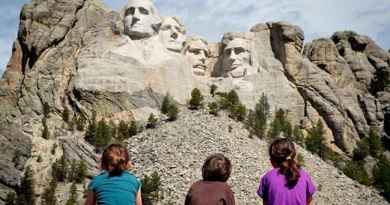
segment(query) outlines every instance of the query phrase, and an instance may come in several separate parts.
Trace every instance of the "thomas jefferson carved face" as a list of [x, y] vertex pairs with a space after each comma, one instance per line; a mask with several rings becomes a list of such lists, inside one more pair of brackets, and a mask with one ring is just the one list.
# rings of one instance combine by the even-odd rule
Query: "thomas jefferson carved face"
[[223, 68], [225, 75], [235, 78], [246, 76], [248, 74], [248, 70], [252, 70], [251, 66], [251, 54], [249, 48], [249, 44], [246, 40], [238, 38], [236, 38], [228, 42], [228, 43], [224, 49], [223, 54]]
[[203, 75], [207, 74], [205, 73], [207, 68], [206, 64], [206, 60], [208, 56], [208, 49], [207, 42], [204, 41], [200, 39], [191, 39], [186, 42], [185, 50], [185, 54], [189, 60], [190, 63], [194, 74], [203, 76]]
[[184, 25], [180, 22], [178, 18], [174, 17], [167, 17], [165, 18], [164, 18], [161, 25], [160, 30], [161, 37], [164, 44], [167, 49], [176, 52], [180, 52], [183, 48], [186, 36], [185, 35], [185, 30]]
[[135, 39], [139, 39], [151, 37], [157, 33], [159, 25], [161, 21], [156, 9], [151, 0], [130, 0], [124, 11], [124, 22], [125, 32], [130, 38]]

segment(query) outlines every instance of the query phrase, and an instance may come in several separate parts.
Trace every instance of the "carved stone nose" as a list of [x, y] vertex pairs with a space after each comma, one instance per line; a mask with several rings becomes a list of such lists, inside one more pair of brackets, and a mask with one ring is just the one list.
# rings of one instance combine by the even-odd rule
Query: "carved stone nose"
[[171, 38], [176, 39], [177, 39], [178, 35], [177, 33], [173, 33], [172, 35], [171, 33]]
[[131, 24], [132, 26], [137, 23], [140, 19], [134, 16], [132, 19], [132, 23]]

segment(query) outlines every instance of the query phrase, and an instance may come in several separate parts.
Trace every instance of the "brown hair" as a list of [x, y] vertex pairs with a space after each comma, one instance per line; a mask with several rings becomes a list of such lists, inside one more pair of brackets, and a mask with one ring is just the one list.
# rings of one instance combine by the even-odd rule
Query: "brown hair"
[[111, 145], [107, 147], [104, 151], [102, 155], [101, 167], [110, 173], [110, 175], [117, 175], [130, 168], [129, 157], [128, 153], [125, 147], [122, 146], [118, 144], [111, 144]]
[[219, 181], [226, 182], [230, 176], [231, 172], [231, 164], [230, 160], [223, 155], [221, 154], [213, 154], [208, 157], [205, 161], [202, 167], [202, 172], [203, 180], [208, 181]]
[[270, 157], [275, 166], [279, 168], [280, 173], [281, 173], [286, 176], [287, 183], [287, 187], [292, 188], [295, 186], [299, 179], [300, 175], [299, 171], [300, 167], [300, 166], [295, 160], [296, 155], [296, 151], [294, 145], [290, 140], [283, 138], [281, 139], [277, 139], [270, 144], [269, 153]]

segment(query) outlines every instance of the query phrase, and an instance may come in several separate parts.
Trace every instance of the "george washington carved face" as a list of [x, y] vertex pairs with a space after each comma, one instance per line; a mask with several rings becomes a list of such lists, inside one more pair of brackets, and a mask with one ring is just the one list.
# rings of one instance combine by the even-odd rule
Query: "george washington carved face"
[[130, 0], [125, 8], [123, 16], [124, 20], [125, 33], [132, 39], [139, 39], [151, 37], [157, 33], [161, 23], [161, 19], [156, 9], [151, 0]]

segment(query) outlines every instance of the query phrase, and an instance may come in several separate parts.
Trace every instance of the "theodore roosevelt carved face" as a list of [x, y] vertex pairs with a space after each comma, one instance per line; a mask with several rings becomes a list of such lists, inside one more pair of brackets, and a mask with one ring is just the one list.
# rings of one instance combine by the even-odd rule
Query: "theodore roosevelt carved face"
[[125, 32], [131, 39], [141, 39], [150, 37], [157, 34], [159, 27], [161, 23], [161, 19], [158, 13], [156, 8], [151, 0], [130, 0], [126, 7], [125, 6], [123, 17]]
[[206, 74], [206, 68], [207, 70], [206, 62], [208, 55], [208, 47], [207, 42], [199, 38], [191, 38], [186, 41], [186, 44], [184, 49], [184, 53], [188, 59], [192, 67], [192, 70], [195, 75], [199, 75], [202, 76]]
[[183, 48], [186, 37], [185, 34], [186, 33], [184, 25], [182, 24], [178, 18], [174, 17], [164, 17], [160, 28], [160, 32], [161, 38], [166, 48], [171, 51], [176, 52], [181, 52]]

